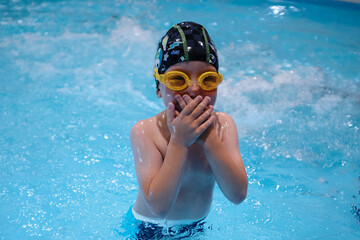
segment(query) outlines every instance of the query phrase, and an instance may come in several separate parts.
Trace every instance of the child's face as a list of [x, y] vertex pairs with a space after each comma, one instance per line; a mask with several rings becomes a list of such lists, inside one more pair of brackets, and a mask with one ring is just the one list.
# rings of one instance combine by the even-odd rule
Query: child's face
[[162, 98], [165, 106], [167, 106], [169, 102], [173, 102], [175, 104], [176, 110], [181, 111], [179, 104], [175, 101], [174, 96], [177, 95], [183, 96], [185, 94], [189, 95], [193, 99], [199, 95], [203, 97], [208, 96], [211, 98], [211, 105], [215, 104], [217, 93], [217, 88], [213, 90], [209, 91], [205, 91], [197, 84], [197, 80], [199, 76], [205, 72], [211, 71], [216, 72], [216, 70], [214, 66], [208, 63], [200, 61], [184, 61], [186, 62], [181, 62], [174, 65], [167, 69], [165, 73], [171, 71], [179, 71], [183, 72], [188, 75], [191, 80], [191, 84], [183, 90], [179, 91], [175, 91], [168, 88], [162, 83], [159, 84], [159, 88], [157, 90], [157, 96]]

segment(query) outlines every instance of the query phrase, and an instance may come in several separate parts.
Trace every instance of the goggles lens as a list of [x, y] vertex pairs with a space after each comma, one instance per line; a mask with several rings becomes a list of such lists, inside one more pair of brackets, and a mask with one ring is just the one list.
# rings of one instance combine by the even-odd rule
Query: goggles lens
[[164, 75], [164, 82], [167, 87], [168, 85], [170, 89], [172, 87], [176, 89], [181, 89], [185, 86], [187, 86], [188, 80], [188, 78], [186, 74], [179, 72], [168, 72], [168, 73]]
[[[170, 89], [176, 91], [180, 91], [186, 88], [190, 85], [191, 81], [189, 77], [184, 73], [179, 71], [171, 71], [164, 74], [158, 74], [158, 73], [155, 68], [155, 70], [154, 77], [160, 82], [162, 83]], [[216, 72], [204, 72], [197, 80], [197, 84], [204, 90], [209, 91], [213, 90], [218, 87], [218, 85], [222, 82], [222, 78], [223, 78], [221, 74]]]
[[221, 83], [222, 79], [222, 77], [220, 74], [213, 72], [206, 72], [199, 77], [198, 82], [199, 86], [205, 90], [211, 90], [217, 88], [217, 86]]

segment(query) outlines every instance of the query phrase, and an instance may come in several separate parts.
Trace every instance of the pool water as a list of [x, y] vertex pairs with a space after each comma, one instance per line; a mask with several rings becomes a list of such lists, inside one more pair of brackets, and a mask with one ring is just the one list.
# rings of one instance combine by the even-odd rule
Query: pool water
[[186, 20], [196, 21], [206, 26], [218, 49], [220, 57], [220, 70], [226, 78], [219, 89], [216, 109], [232, 115], [238, 127], [240, 148], [248, 174], [249, 186], [247, 199], [238, 206], [230, 204], [216, 186], [211, 212], [204, 222], [204, 230], [177, 237], [187, 239], [360, 239], [360, 67], [360, 5], [330, 1], [262, 1], [73, 1], [0, 1], [0, 239], [133, 239], [135, 235], [126, 213], [135, 201], [138, 188], [129, 139], [130, 128], [139, 120], [153, 116], [164, 109], [161, 100], [156, 97], [152, 69], [157, 41], [173, 24]]

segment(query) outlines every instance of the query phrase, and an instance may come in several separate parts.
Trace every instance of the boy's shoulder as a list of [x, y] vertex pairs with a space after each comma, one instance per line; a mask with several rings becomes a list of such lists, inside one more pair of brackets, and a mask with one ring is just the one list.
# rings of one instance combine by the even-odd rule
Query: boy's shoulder
[[144, 130], [150, 127], [152, 127], [150, 126], [154, 124], [152, 123], [156, 121], [155, 117], [151, 117], [151, 118], [139, 120], [132, 128], [132, 131], [135, 131]]
[[150, 134], [155, 133], [153, 132], [157, 130], [155, 129], [159, 129], [159, 120], [163, 114], [164, 113], [160, 113], [150, 118], [144, 119], [139, 121], [132, 127], [131, 132], [132, 135], [141, 133], [142, 135], [146, 134]]
[[237, 132], [237, 128], [234, 119], [230, 115], [224, 112], [215, 112], [216, 122], [215, 126], [216, 125], [219, 132], [229, 132], [227, 131], [233, 132]]
[[220, 112], [216, 111], [215, 113], [214, 111], [215, 116], [220, 123], [227, 122], [225, 121], [229, 121], [233, 122], [234, 121], [231, 115], [228, 114], [224, 112]]

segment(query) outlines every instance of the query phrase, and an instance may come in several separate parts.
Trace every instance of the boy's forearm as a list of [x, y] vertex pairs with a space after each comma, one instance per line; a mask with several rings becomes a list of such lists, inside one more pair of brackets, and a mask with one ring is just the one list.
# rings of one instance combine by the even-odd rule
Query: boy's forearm
[[167, 151], [165, 156], [164, 161], [158, 173], [151, 182], [149, 187], [148, 193], [145, 197], [153, 214], [161, 218], [165, 218], [168, 214], [172, 208], [175, 202], [180, 189], [181, 179], [182, 174], [184, 170], [185, 163], [188, 151], [189, 149], [177, 143], [176, 140], [171, 138], [168, 145]]
[[225, 196], [233, 203], [238, 204], [242, 202], [246, 198], [248, 181], [247, 180], [247, 176], [245, 171], [241, 165], [241, 155], [239, 159], [234, 159], [227, 151], [224, 146], [222, 142], [215, 131], [211, 131], [205, 141], [204, 140], [201, 144], [203, 147], [206, 156], [215, 176], [216, 181]]

